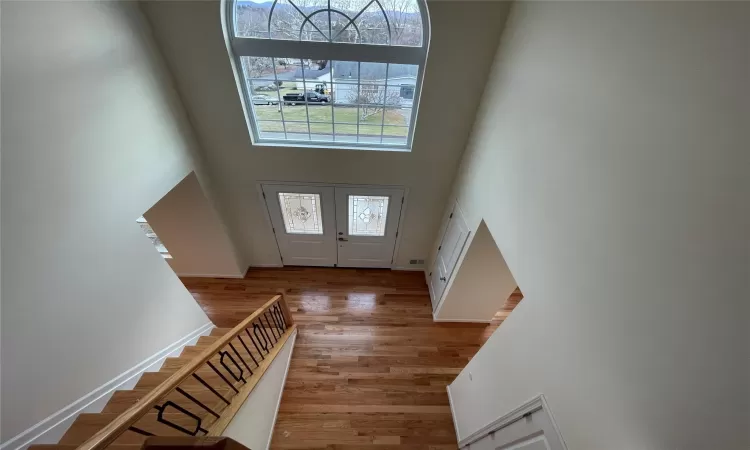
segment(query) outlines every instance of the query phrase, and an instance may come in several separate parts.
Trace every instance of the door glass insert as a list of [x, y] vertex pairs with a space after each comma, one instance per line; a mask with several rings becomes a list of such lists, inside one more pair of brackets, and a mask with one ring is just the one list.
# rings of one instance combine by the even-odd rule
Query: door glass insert
[[348, 195], [348, 221], [349, 235], [356, 236], [384, 236], [387, 218], [389, 197], [385, 196]]
[[296, 193], [285, 193], [279, 192], [278, 196], [285, 227], [287, 233], [292, 234], [312, 234], [323, 235], [323, 230], [320, 203], [320, 194]]

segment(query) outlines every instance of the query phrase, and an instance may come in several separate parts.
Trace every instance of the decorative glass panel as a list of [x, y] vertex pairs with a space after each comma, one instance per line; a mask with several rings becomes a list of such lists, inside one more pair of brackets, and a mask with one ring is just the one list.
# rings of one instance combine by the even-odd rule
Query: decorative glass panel
[[416, 0], [322, 0], [239, 0], [235, 2], [234, 19], [235, 37], [264, 38], [291, 40], [412, 46], [422, 46], [422, 20], [420, 11]]
[[388, 209], [389, 197], [383, 196], [348, 195], [348, 219], [349, 235], [356, 236], [384, 236]]
[[323, 235], [322, 219], [320, 205], [320, 194], [291, 193], [279, 193], [278, 196], [285, 227], [287, 233], [292, 234], [314, 234]]

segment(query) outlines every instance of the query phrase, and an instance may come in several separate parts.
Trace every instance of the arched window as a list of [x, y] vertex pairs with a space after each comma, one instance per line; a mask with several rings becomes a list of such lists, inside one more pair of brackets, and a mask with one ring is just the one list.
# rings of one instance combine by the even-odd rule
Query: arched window
[[424, 0], [224, 0], [224, 32], [242, 96], [248, 125], [254, 144], [359, 148], [408, 151], [411, 147], [429, 41], [429, 20]]

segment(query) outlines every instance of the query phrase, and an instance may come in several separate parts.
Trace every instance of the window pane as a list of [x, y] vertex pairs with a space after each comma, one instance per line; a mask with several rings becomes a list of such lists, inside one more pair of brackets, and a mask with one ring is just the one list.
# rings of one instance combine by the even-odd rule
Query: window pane
[[278, 0], [270, 19], [271, 39], [294, 40], [299, 40], [301, 28], [305, 18], [289, 0]]
[[335, 123], [335, 140], [343, 142], [358, 142], [357, 129], [357, 125], [347, 124], [343, 124]]
[[318, 123], [310, 122], [311, 138], [312, 140], [331, 141], [333, 140], [333, 127], [332, 123]]
[[389, 197], [382, 196], [348, 195], [348, 226], [349, 235], [358, 236], [384, 236], [388, 209]]
[[333, 110], [334, 122], [339, 123], [345, 123], [356, 124], [358, 114], [356, 105], [340, 105], [334, 104]]
[[391, 45], [412, 46], [422, 46], [422, 22], [419, 8], [415, 0], [380, 0], [388, 17], [391, 28]]
[[378, 2], [373, 2], [355, 21], [355, 25], [359, 30], [362, 43], [373, 44], [389, 44], [390, 40], [390, 35], [387, 23], [383, 11], [378, 4]]
[[284, 124], [280, 121], [257, 121], [259, 134], [261, 138], [276, 139], [285, 139], [284, 128]]
[[267, 57], [242, 56], [240, 59], [244, 74], [247, 80], [261, 80], [259, 79], [267, 80], [272, 83], [275, 79], [274, 72], [273, 58]]
[[308, 105], [308, 113], [310, 122], [323, 122], [332, 123], [332, 107], [327, 103], [323, 104], [314, 102], [310, 102]]
[[360, 63], [355, 61], [332, 61], [332, 75], [334, 83], [358, 83], [359, 71], [359, 67]]
[[270, 10], [272, 2], [262, 3], [239, 1], [235, 5], [235, 36], [242, 37], [268, 38], [268, 22]]
[[319, 235], [323, 234], [322, 220], [320, 206], [320, 194], [288, 193], [278, 193], [279, 202], [285, 226], [286, 232], [290, 234], [315, 234]]
[[409, 127], [383, 126], [383, 136], [382, 140], [383, 144], [405, 145], [409, 129]]
[[411, 108], [386, 108], [384, 119], [384, 125], [403, 126], [408, 126], [411, 118]]
[[288, 119], [285, 123], [287, 132], [287, 139], [298, 140], [309, 140], [309, 130], [307, 122], [289, 122]]
[[369, 82], [373, 84], [385, 84], [386, 74], [388, 63], [365, 62], [361, 62], [359, 70], [361, 83]]

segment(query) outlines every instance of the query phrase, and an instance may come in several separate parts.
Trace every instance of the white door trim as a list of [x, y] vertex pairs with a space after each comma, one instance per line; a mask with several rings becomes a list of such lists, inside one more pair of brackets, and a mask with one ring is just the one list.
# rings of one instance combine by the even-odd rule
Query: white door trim
[[281, 256], [281, 251], [276, 236], [273, 232], [273, 227], [266, 200], [263, 196], [263, 184], [277, 184], [288, 185], [333, 187], [352, 188], [390, 188], [403, 190], [403, 201], [397, 226], [397, 234], [393, 256], [393, 262], [391, 266], [391, 270], [401, 270], [396, 262], [398, 259], [403, 235], [402, 228], [405, 219], [410, 191], [409, 187], [401, 185], [382, 185], [342, 183], [309, 182], [299, 181], [265, 180], [256, 181], [256, 187], [259, 197], [263, 204], [263, 208], [265, 211], [265, 217], [268, 228], [274, 236], [278, 254], [279, 268], [284, 266]]
[[483, 438], [489, 434], [505, 427], [521, 419], [527, 414], [542, 410], [546, 413], [553, 427], [554, 431], [562, 446], [563, 450], [567, 450], [567, 447], [547, 403], [545, 396], [542, 393], [537, 395], [513, 410], [509, 412], [485, 426], [465, 438], [460, 440], [458, 447], [463, 448]]

